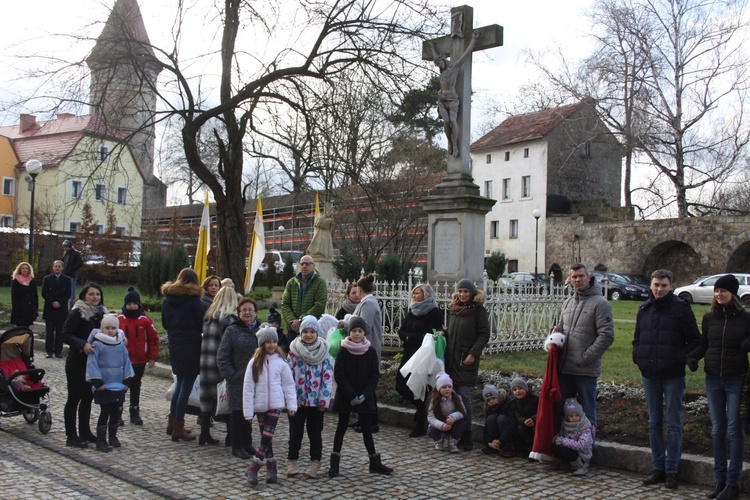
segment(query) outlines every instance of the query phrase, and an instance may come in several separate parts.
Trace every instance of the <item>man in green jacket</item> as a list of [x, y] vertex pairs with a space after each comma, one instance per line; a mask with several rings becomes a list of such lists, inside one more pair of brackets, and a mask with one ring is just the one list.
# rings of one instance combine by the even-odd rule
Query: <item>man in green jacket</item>
[[302, 318], [307, 315], [311, 315], [318, 319], [324, 314], [327, 297], [327, 289], [326, 282], [315, 269], [313, 258], [309, 255], [305, 255], [300, 259], [299, 266], [300, 272], [286, 283], [282, 301], [281, 313], [284, 320], [289, 326], [288, 339], [289, 344], [299, 333], [299, 328]]

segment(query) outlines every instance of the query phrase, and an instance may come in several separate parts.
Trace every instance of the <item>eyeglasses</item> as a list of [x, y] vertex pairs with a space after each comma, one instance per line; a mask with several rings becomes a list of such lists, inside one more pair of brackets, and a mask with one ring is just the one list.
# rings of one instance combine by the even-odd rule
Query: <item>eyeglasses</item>
[[300, 265], [303, 266], [311, 266], [315, 264], [312, 262], [300, 262]]

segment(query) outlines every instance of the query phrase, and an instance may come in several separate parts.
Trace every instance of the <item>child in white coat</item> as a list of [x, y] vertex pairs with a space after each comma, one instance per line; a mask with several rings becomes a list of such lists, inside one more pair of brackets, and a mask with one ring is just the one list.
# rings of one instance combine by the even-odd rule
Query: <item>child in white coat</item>
[[291, 370], [285, 359], [285, 355], [278, 345], [278, 336], [275, 328], [264, 323], [257, 333], [258, 347], [245, 373], [243, 395], [243, 410], [246, 420], [251, 424], [254, 417], [257, 417], [261, 435], [260, 445], [256, 448], [256, 453], [248, 467], [245, 474], [250, 484], [254, 486], [258, 484], [258, 472], [265, 460], [266, 466], [266, 483], [277, 483], [277, 464], [273, 453], [272, 442], [279, 416], [283, 408], [287, 408], [290, 416], [295, 415], [297, 408], [297, 401], [295, 387]]

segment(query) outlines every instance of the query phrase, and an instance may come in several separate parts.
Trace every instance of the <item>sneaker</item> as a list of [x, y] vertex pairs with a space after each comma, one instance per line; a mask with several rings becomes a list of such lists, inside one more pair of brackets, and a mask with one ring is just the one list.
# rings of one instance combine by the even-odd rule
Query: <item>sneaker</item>
[[51, 353], [47, 353], [46, 355], [46, 359], [47, 357], [48, 359], [53, 357], [53, 354]]
[[459, 453], [460, 449], [457, 447], [457, 440], [453, 439], [452, 437], [448, 437], [448, 451], [451, 453]]
[[507, 458], [509, 458], [513, 457], [517, 455], [517, 451], [514, 448], [510, 447], [502, 450], [501, 453], [502, 457]]
[[80, 448], [87, 448], [89, 443], [85, 440], [77, 436], [71, 436], [66, 439], [66, 446]]
[[445, 445], [444, 447], [445, 441], [445, 439], [441, 439], [435, 442], [435, 449], [439, 451], [445, 451]]
[[678, 484], [677, 475], [675, 474], [666, 474], [665, 485], [666, 488], [670, 489], [674, 489], [678, 488]]
[[55, 354], [55, 357], [58, 358], [63, 358], [63, 355], [61, 354]]
[[651, 485], [656, 484], [661, 482], [665, 482], [666, 478], [665, 472], [660, 470], [653, 470], [647, 477], [642, 480], [642, 485]]
[[576, 470], [572, 473], [572, 475], [582, 477], [580, 476], [585, 476], [588, 472], [588, 464], [585, 462], [581, 462], [581, 464], [577, 466]]

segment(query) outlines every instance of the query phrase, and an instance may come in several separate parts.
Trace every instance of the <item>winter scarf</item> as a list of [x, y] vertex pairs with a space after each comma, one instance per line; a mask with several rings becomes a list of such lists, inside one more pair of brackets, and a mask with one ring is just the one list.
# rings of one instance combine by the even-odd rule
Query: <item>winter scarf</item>
[[567, 417], [563, 419], [562, 426], [562, 431], [559, 435], [566, 436], [570, 436], [572, 435], [577, 437], [586, 429], [591, 427], [591, 424], [584, 412], [580, 404], [574, 400], [569, 403], [570, 400], [566, 400], [565, 406], [573, 405], [575, 409], [567, 413], [572, 413], [574, 412], [579, 414], [580, 418], [578, 422], [568, 422]]
[[142, 305], [139, 304], [139, 305], [138, 309], [132, 310], [128, 309], [123, 306], [122, 310], [122, 314], [126, 317], [131, 318], [136, 318], [142, 315], [143, 309]]
[[341, 347], [346, 349], [348, 351], [353, 355], [362, 355], [366, 353], [369, 349], [371, 345], [370, 341], [365, 338], [362, 343], [356, 343], [352, 341], [349, 336], [341, 341]]
[[107, 312], [102, 304], [95, 306], [91, 304], [85, 300], [79, 299], [75, 303], [72, 309], [74, 310], [78, 309], [81, 313], [81, 317], [88, 319], [92, 318], [98, 314], [102, 315]]
[[478, 308], [476, 302], [471, 302], [467, 304], [458, 303], [451, 306], [451, 312], [457, 316], [462, 317], [468, 317], [473, 315], [477, 312]]
[[34, 278], [29, 274], [25, 276], [21, 274], [17, 274], [15, 278], [16, 281], [20, 284], [24, 286], [29, 286], [30, 282]]
[[420, 302], [411, 302], [409, 305], [409, 310], [414, 316], [419, 317], [424, 316], [433, 309], [438, 307], [434, 297], [429, 297]]
[[111, 345], [116, 345], [121, 342], [118, 336], [113, 337], [104, 333], [100, 331], [93, 335], [95, 339], [100, 341], [103, 343]]
[[351, 314], [353, 313], [356, 308], [358, 304], [353, 302], [348, 298], [346, 298], [342, 306], [342, 307], [346, 313]]
[[329, 350], [327, 342], [318, 336], [313, 344], [306, 344], [302, 342], [301, 337], [296, 337], [289, 346], [290, 351], [309, 365], [316, 365], [324, 361], [329, 354], [328, 350]]

